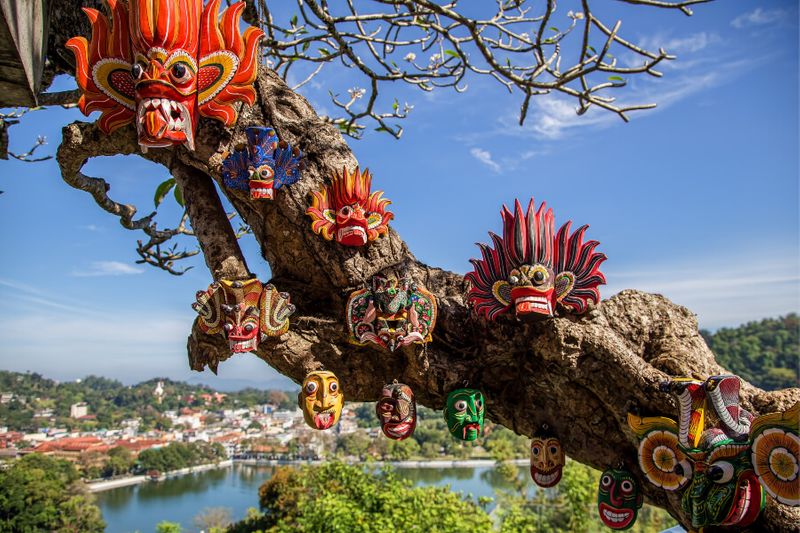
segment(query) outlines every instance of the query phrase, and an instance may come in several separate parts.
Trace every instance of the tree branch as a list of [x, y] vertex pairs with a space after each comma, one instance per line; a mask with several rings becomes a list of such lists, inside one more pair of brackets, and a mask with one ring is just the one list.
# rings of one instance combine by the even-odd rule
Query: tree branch
[[[244, 110], [232, 134], [198, 148], [202, 155], [176, 152], [184, 163], [197, 165], [206, 160], [208, 173], [219, 181], [221, 158], [230, 145], [241, 139], [247, 125], [271, 124], [282, 138], [306, 153], [307, 167], [300, 182], [281, 190], [271, 202], [252, 201], [247, 194], [222, 189], [253, 232], [274, 275], [272, 282], [281, 290], [289, 292], [297, 310], [287, 335], [261, 343], [257, 355], [283, 374], [299, 383], [308, 371], [322, 367], [338, 374], [347, 400], [376, 400], [384, 383], [397, 379], [412, 386], [420, 404], [440, 409], [449, 391], [466, 383], [483, 391], [490, 419], [529, 437], [543, 422], [555, 429], [570, 457], [600, 469], [621, 461], [639, 478], [648, 501], [666, 509], [685, 525], [678, 497], [644, 481], [637, 463], [637, 440], [627, 427], [626, 414], [631, 411], [677, 417], [678, 408], [672, 395], [660, 391], [658, 384], [672, 376], [705, 377], [723, 372], [698, 332], [694, 314], [662, 297], [626, 290], [579, 317], [569, 316], [536, 323], [522, 323], [509, 316], [491, 325], [471, 317], [465, 304], [467, 285], [462, 275], [431, 267], [417, 261], [395, 231], [362, 249], [346, 248], [315, 235], [305, 214], [309, 192], [321, 186], [334, 171], [357, 163], [335, 128], [316, 115], [305, 99], [291, 91], [274, 72], [264, 71], [258, 79], [258, 106]], [[439, 314], [433, 341], [425, 347], [405, 347], [393, 353], [349, 344], [343, 324], [346, 299], [352, 290], [363, 287], [373, 274], [388, 269], [407, 269], [418, 283], [438, 297]], [[231, 356], [223, 336], [206, 336], [195, 324], [188, 342], [190, 366], [196, 370], [216, 366]], [[783, 409], [800, 400], [800, 389], [766, 392], [744, 382], [742, 386], [742, 405], [756, 415]], [[779, 530], [800, 518], [800, 511], [770, 502], [753, 530]], [[373, 185], [380, 187], [379, 175]]]

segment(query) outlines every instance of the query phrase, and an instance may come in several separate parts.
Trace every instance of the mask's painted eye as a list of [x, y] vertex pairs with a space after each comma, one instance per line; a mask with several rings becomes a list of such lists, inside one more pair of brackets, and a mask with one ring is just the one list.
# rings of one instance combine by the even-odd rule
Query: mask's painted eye
[[603, 475], [600, 482], [602, 488], [608, 489], [613, 483], [613, 478], [609, 475]]
[[731, 463], [724, 461], [718, 461], [711, 466], [708, 471], [708, 478], [718, 484], [723, 484], [728, 482], [732, 479], [734, 472], [734, 468]]
[[233, 325], [229, 323], [225, 323], [227, 324], [224, 324], [223, 328], [225, 332], [229, 332], [233, 329]]
[[550, 446], [549, 451], [551, 455], [557, 455], [558, 453], [558, 448], [554, 446]]
[[305, 389], [306, 394], [310, 395], [315, 393], [317, 390], [317, 383], [313, 381], [311, 381], [306, 384]]
[[245, 325], [243, 329], [247, 332], [252, 332], [255, 328], [256, 327], [255, 324], [251, 323], [249, 323]]
[[178, 62], [173, 65], [171, 69], [171, 75], [174, 82], [180, 83], [184, 83], [190, 80], [191, 75], [191, 71], [184, 62]]
[[131, 68], [131, 72], [132, 76], [135, 80], [137, 80], [141, 78], [144, 72], [144, 70], [142, 66], [138, 63], [134, 63]]
[[621, 491], [625, 494], [631, 494], [633, 491], [634, 487], [633, 483], [629, 480], [628, 481], [627, 479], [622, 481], [620, 485]]
[[537, 270], [533, 275], [533, 280], [538, 283], [540, 283], [544, 281], [545, 277], [545, 273], [541, 270]]
[[537, 445], [538, 446], [533, 446], [531, 449], [531, 451], [534, 456], [538, 456], [541, 452], [541, 450], [539, 446]]
[[385, 411], [390, 411], [392, 410], [392, 406], [391, 405], [387, 403], [383, 403], [382, 405], [381, 403], [381, 409]]
[[344, 206], [339, 210], [339, 214], [342, 216], [347, 217], [351, 216], [353, 212], [352, 208], [349, 206]]
[[483, 408], [483, 400], [481, 399], [476, 399], [476, 407], [479, 411], [480, 410]]
[[509, 278], [509, 282], [512, 284], [516, 284], [519, 282], [519, 278], [517, 276], [511, 275]]
[[338, 383], [336, 382], [331, 382], [329, 386], [329, 389], [331, 393], [336, 393], [338, 390]]
[[460, 401], [455, 402], [454, 407], [457, 411], [462, 412], [466, 411], [467, 407], [467, 402], [463, 400], [458, 400]]
[[684, 459], [684, 460], [677, 464], [674, 468], [674, 473], [680, 476], [684, 477], [688, 480], [692, 478], [693, 474], [692, 466], [688, 461]]

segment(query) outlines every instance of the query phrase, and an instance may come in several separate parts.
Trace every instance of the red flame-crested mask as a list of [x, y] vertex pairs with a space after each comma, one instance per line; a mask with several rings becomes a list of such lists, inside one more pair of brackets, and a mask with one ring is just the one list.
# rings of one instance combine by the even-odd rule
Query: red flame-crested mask
[[82, 92], [78, 105], [85, 116], [94, 111], [101, 111], [99, 123], [101, 130], [108, 133], [133, 122], [136, 126], [140, 145], [144, 151], [151, 147], [165, 147], [182, 144], [193, 151], [199, 114], [232, 125], [237, 118], [236, 101], [252, 105], [255, 99], [254, 83], [258, 68], [257, 45], [264, 33], [259, 29], [250, 27], [240, 34], [239, 23], [245, 3], [240, 1], [226, 9], [218, 20], [220, 0], [211, 0], [203, 9], [203, 0], [131, 0], [127, 5], [119, 0], [105, 0], [111, 11], [111, 20], [95, 9], [84, 8], [92, 26], [91, 43], [82, 37], [74, 37], [66, 43], [76, 58], [76, 80]]
[[295, 312], [295, 306], [290, 303], [289, 294], [279, 291], [271, 284], [262, 284], [257, 278], [244, 281], [234, 281], [224, 280], [214, 283], [205, 291], [198, 291], [193, 308], [200, 315], [199, 328], [207, 334], [223, 334], [228, 341], [231, 353], [237, 353], [256, 351], [260, 341], [287, 333], [289, 326], [289, 316]]
[[347, 246], [362, 246], [388, 233], [388, 223], [395, 216], [385, 208], [392, 202], [383, 197], [383, 191], [370, 192], [372, 176], [366, 168], [362, 174], [358, 167], [350, 174], [345, 167], [342, 174], [334, 177], [331, 184], [318, 191], [312, 192], [312, 205], [305, 211], [312, 219], [312, 230], [328, 240], [336, 239], [338, 243]]
[[490, 232], [494, 247], [479, 243], [483, 259], [470, 259], [475, 269], [465, 276], [471, 283], [468, 299], [476, 312], [492, 321], [513, 307], [517, 317], [553, 317], [558, 306], [577, 313], [585, 312], [589, 302], [597, 303], [599, 296], [598, 286], [605, 283], [605, 278], [598, 268], [606, 258], [604, 254], [595, 252], [598, 241], [582, 241], [588, 225], [581, 226], [575, 233], [570, 233], [571, 221], [566, 222], [555, 234], [553, 212], [542, 203], [537, 212], [532, 198], [525, 213], [517, 200], [513, 214], [505, 205], [501, 212], [503, 223], [503, 237]]

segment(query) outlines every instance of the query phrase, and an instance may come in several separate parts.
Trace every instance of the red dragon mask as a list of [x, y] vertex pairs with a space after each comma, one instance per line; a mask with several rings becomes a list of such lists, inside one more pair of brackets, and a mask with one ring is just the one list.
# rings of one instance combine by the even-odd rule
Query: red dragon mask
[[78, 107], [86, 116], [95, 111], [101, 111], [100, 129], [107, 134], [134, 121], [142, 150], [183, 144], [193, 151], [199, 115], [215, 119], [230, 127], [237, 119], [236, 101], [252, 105], [255, 99], [253, 84], [257, 75], [257, 44], [264, 34], [260, 29], [250, 27], [240, 34], [239, 24], [244, 2], [233, 3], [218, 19], [220, 0], [211, 0], [203, 9], [203, 0], [130, 0], [127, 4], [119, 0], [105, 0], [111, 12], [111, 20], [95, 9], [83, 8], [92, 25], [91, 43], [83, 37], [74, 37], [66, 43], [76, 58], [76, 80], [82, 92]]
[[372, 177], [367, 169], [362, 173], [357, 166], [354, 172], [349, 174], [345, 167], [342, 174], [334, 177], [331, 184], [319, 191], [312, 192], [312, 205], [305, 211], [312, 219], [312, 230], [328, 240], [336, 239], [338, 243], [347, 246], [362, 246], [388, 233], [388, 223], [395, 216], [385, 208], [392, 202], [383, 197], [383, 191], [370, 192]]
[[596, 303], [600, 300], [598, 286], [605, 283], [605, 278], [598, 268], [606, 258], [605, 254], [595, 252], [598, 241], [582, 241], [588, 225], [581, 226], [575, 233], [570, 233], [571, 221], [566, 222], [555, 234], [553, 212], [542, 203], [537, 212], [532, 198], [525, 213], [517, 200], [514, 213], [504, 206], [501, 212], [503, 223], [503, 237], [489, 233], [494, 245], [479, 244], [483, 259], [470, 259], [475, 269], [465, 276], [471, 283], [468, 299], [477, 314], [493, 320], [513, 307], [518, 317], [553, 317], [557, 306], [577, 313], [585, 312], [589, 301]]

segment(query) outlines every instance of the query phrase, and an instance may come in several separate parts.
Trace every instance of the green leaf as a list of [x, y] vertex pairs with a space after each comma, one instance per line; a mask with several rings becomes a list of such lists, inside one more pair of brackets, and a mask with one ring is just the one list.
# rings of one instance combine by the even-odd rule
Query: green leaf
[[321, 56], [326, 56], [330, 55], [330, 51], [325, 48], [320, 48], [319, 51]]
[[302, 49], [304, 51], [305, 51], [309, 48], [311, 43], [310, 41], [307, 41], [303, 44]]
[[173, 187], [176, 183], [174, 178], [169, 178], [160, 184], [157, 188], [155, 192], [154, 199], [154, 204], [156, 208], [158, 207], [165, 197]]
[[181, 207], [185, 207], [185, 204], [183, 194], [180, 185], [176, 184], [175, 188], [174, 189], [174, 196], [176, 201]]
[[392, 105], [392, 109], [395, 111], [397, 111], [399, 108], [399, 102], [395, 99]]
[[623, 83], [626, 81], [621, 77], [619, 76], [609, 76], [609, 81], [613, 81]]
[[445, 49], [444, 54], [453, 57], [459, 57], [458, 53], [456, 51], [452, 50], [446, 50]]
[[293, 27], [297, 25], [298, 18], [296, 14], [295, 15], [294, 14], [290, 20], [290, 23]]
[[559, 33], [560, 31], [559, 29], [553, 26], [547, 28], [554, 32]]

